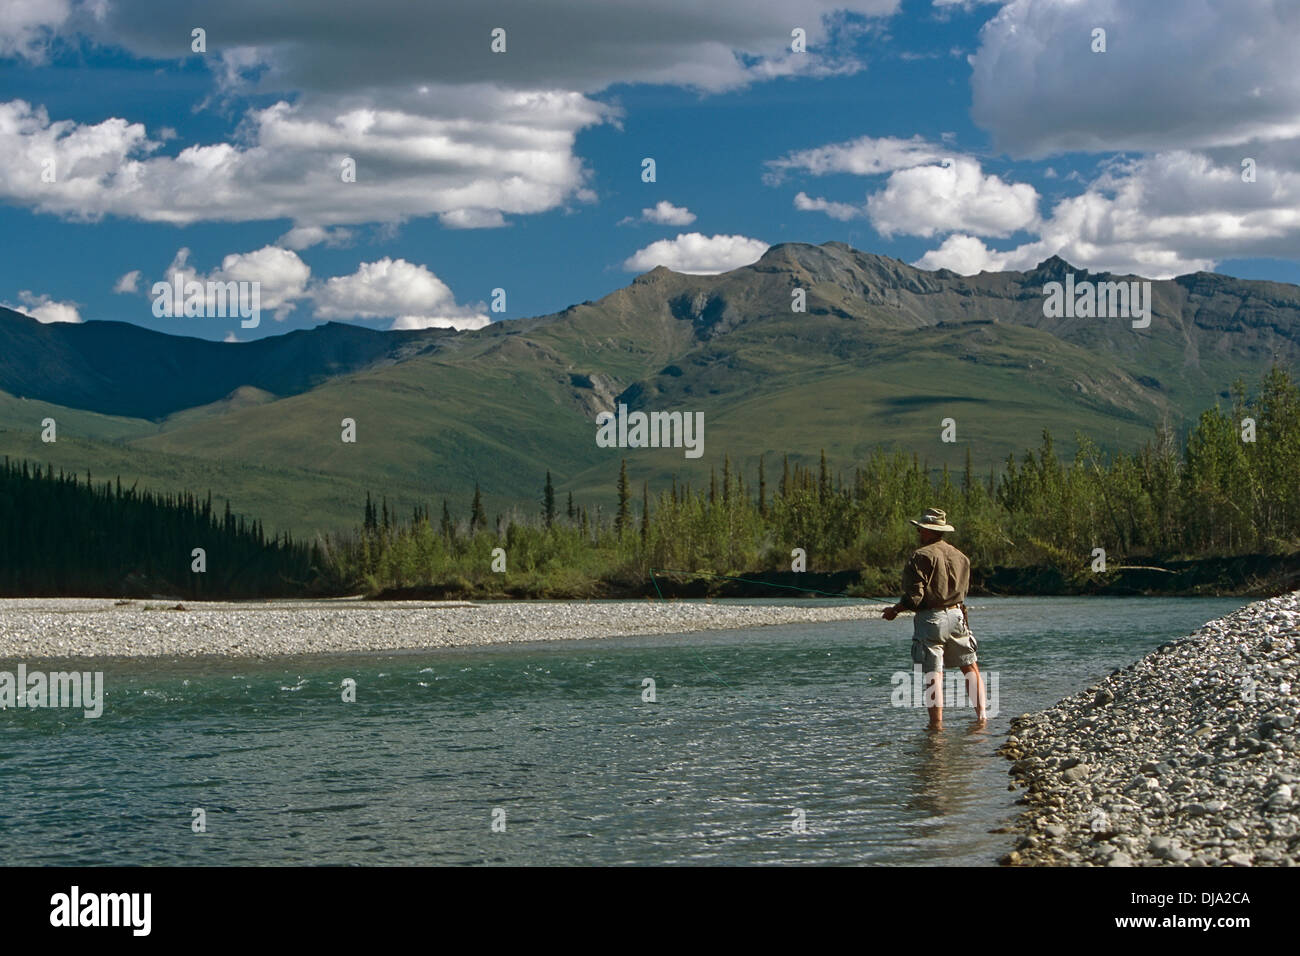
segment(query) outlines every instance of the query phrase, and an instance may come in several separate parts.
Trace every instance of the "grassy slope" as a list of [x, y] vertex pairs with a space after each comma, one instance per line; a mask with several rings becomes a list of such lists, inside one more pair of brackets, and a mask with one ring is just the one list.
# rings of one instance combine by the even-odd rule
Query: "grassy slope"
[[[1105, 447], [1130, 449], [1148, 438], [1161, 419], [1178, 423], [1212, 402], [1238, 374], [1255, 381], [1277, 339], [1276, 315], [1265, 308], [1228, 306], [1235, 351], [1190, 324], [1208, 300], [1175, 283], [1157, 283], [1157, 314], [1150, 330], [1135, 333], [1125, 320], [1043, 320], [1033, 281], [989, 274], [958, 281], [835, 246], [780, 246], [757, 267], [715, 277], [688, 277], [657, 269], [601, 301], [445, 339], [433, 353], [341, 378], [282, 400], [250, 389], [154, 423], [74, 411], [0, 396], [1, 450], [168, 490], [184, 488], [230, 494], [235, 508], [298, 534], [354, 525], [366, 490], [387, 495], [396, 514], [449, 497], [455, 515], [464, 518], [475, 481], [482, 485], [489, 515], [514, 507], [536, 512], [545, 470], [580, 502], [612, 504], [619, 459], [626, 456], [637, 493], [641, 478], [663, 488], [674, 473], [699, 485], [727, 451], [752, 483], [758, 454], [769, 455], [769, 484], [778, 481], [781, 454], [813, 464], [824, 447], [834, 466], [847, 471], [876, 444], [914, 450], [931, 465], [961, 470], [968, 446], [981, 476], [1050, 429], [1067, 455], [1076, 430], [1090, 434]], [[705, 456], [692, 461], [673, 449], [598, 449], [593, 416], [627, 386], [636, 386], [633, 407], [704, 412]], [[57, 447], [39, 443], [39, 420], [50, 413], [61, 423]], [[1295, 289], [1261, 282], [1257, 288], [1292, 310]], [[789, 292], [796, 285], [809, 289], [809, 313], [791, 314]], [[357, 419], [358, 443], [340, 442], [340, 419]], [[957, 444], [940, 442], [940, 420], [957, 420]]]

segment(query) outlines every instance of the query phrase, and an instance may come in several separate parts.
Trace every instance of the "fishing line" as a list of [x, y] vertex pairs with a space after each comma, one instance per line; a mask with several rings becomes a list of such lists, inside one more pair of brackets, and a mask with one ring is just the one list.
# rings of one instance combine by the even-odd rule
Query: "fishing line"
[[[830, 597], [850, 598], [845, 592], [835, 593], [827, 592], [812, 588], [775, 584], [705, 571], [686, 571], [678, 569], [661, 569], [649, 568], [651, 579], [660, 600], [665, 600], [655, 575], [656, 571], [665, 574], [698, 575], [704, 575], [728, 579], [761, 586], [782, 588], [795, 590], [807, 593], [815, 593]], [[697, 649], [692, 646], [693, 651], [702, 667], [726, 686], [733, 687], [717, 674], [707, 665]]]
[[666, 574], [699, 575], [704, 575], [723, 578], [761, 586], [789, 589], [807, 593], [815, 593], [830, 597], [857, 599], [845, 592], [827, 592], [804, 586], [784, 585], [703, 571], [687, 571], [676, 569], [661, 569], [650, 568], [649, 572], [657, 593], [662, 600], [663, 596], [655, 576], [656, 571]]

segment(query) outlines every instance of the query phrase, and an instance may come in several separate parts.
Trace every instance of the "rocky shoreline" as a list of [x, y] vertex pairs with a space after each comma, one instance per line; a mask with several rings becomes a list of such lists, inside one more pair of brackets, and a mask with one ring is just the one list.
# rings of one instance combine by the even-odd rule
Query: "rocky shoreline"
[[0, 599], [0, 660], [72, 657], [199, 656], [254, 657], [443, 647], [659, 634], [879, 617], [884, 604], [820, 605], [729, 605], [689, 602], [513, 602], [491, 603], [408, 601], [373, 602], [355, 599], [247, 603], [116, 601], [105, 599]]
[[1210, 866], [1299, 865], [1300, 854], [1300, 591], [1255, 603], [1205, 625], [1186, 638], [1174, 641], [1048, 710], [1015, 718], [1000, 752], [1013, 762], [1011, 776], [1027, 790], [1018, 826], [1025, 832], [1017, 848], [1000, 861], [1006, 865]]

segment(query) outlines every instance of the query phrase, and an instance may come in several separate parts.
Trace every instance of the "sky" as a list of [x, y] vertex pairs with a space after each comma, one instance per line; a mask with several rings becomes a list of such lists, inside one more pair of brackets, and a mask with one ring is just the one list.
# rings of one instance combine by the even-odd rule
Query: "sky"
[[[775, 243], [839, 241], [931, 270], [1026, 270], [1055, 254], [1081, 268], [1163, 278], [1199, 271], [1300, 283], [1300, 3], [1295, 0], [965, 0], [430, 0], [222, 0], [0, 0], [0, 303], [45, 322], [119, 320], [170, 333], [237, 342], [340, 320], [373, 328], [480, 327], [490, 321], [551, 313], [608, 294], [654, 266], [707, 275], [751, 264]], [[181, 280], [259, 283], [262, 320], [251, 329], [238, 316], [155, 316], [154, 284]]]

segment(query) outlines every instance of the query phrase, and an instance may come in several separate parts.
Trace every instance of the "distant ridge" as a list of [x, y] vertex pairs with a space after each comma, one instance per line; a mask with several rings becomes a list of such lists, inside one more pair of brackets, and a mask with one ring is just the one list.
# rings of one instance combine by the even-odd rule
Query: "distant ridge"
[[[609, 501], [622, 457], [634, 482], [665, 488], [673, 478], [706, 483], [724, 454], [752, 474], [758, 459], [816, 462], [823, 448], [835, 467], [850, 468], [877, 446], [902, 446], [933, 467], [986, 468], [1035, 445], [1046, 428], [1067, 454], [1078, 432], [1106, 448], [1132, 450], [1164, 423], [1178, 429], [1228, 394], [1235, 379], [1252, 385], [1274, 361], [1294, 371], [1300, 360], [1300, 286], [1200, 273], [1151, 282], [1151, 326], [1136, 330], [1126, 318], [1046, 317], [1043, 286], [1066, 277], [1102, 279], [1053, 255], [1027, 272], [987, 272], [972, 276], [924, 269], [834, 243], [773, 245], [756, 263], [717, 276], [683, 275], [659, 266], [604, 297], [545, 316], [499, 322], [475, 331], [378, 332], [339, 322], [235, 346], [169, 335], [115, 322], [46, 326], [13, 312], [0, 312], [0, 420], [5, 454], [24, 455], [80, 472], [119, 473], [155, 486], [162, 474], [176, 476], [169, 487], [207, 480], [274, 525], [300, 533], [352, 523], [368, 489], [403, 510], [445, 497], [466, 503], [478, 484], [492, 509], [535, 509], [544, 475], [580, 500]], [[602, 449], [594, 444], [594, 416], [621, 403], [634, 409], [685, 409], [706, 416], [705, 455], [694, 462], [669, 449]], [[41, 444], [38, 424], [47, 413], [61, 423], [58, 444]], [[358, 444], [340, 442], [340, 420], [357, 420]], [[957, 424], [956, 443], [940, 442], [940, 422], [951, 417]], [[801, 289], [807, 311], [791, 310]]]
[[382, 332], [337, 322], [244, 343], [222, 343], [181, 335], [171, 335], [116, 321], [44, 324], [13, 310], [0, 308], [0, 389], [14, 395], [107, 414], [157, 420], [182, 410], [220, 400], [242, 386], [251, 386], [281, 397], [301, 393], [330, 379], [415, 354], [453, 333], [443, 330]]

